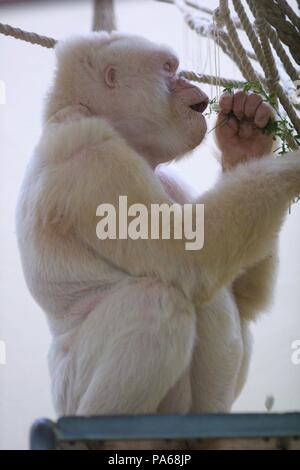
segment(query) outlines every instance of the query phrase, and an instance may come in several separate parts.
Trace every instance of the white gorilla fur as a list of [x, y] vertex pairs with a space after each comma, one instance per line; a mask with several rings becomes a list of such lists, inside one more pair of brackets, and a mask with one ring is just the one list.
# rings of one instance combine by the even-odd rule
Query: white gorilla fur
[[[54, 84], [47, 102], [43, 133], [27, 171], [19, 200], [17, 215], [17, 234], [26, 281], [33, 296], [46, 313], [53, 338], [49, 359], [55, 406], [58, 414], [104, 414], [172, 412], [225, 412], [230, 410], [246, 379], [251, 346], [249, 324], [266, 305], [271, 294], [276, 262], [276, 250], [270, 253], [270, 246], [274, 246], [290, 200], [300, 192], [300, 153], [289, 154], [283, 159], [264, 158], [251, 161], [223, 174], [214, 188], [193, 202], [205, 203], [205, 244], [201, 251], [185, 251], [185, 240], [99, 240], [96, 236], [96, 207], [103, 202], [118, 205], [118, 195], [128, 195], [128, 204], [173, 203], [176, 198], [181, 202], [192, 200], [173, 179], [162, 173], [160, 180], [151, 166], [182, 156], [200, 143], [205, 133], [204, 118], [190, 114], [184, 94], [171, 110], [167, 100], [165, 80], [155, 68], [163, 53], [175, 61], [173, 52], [136, 37], [117, 34], [94, 33], [83, 37], [69, 39], [57, 46], [58, 68]], [[128, 102], [118, 98], [120, 79], [125, 82]], [[144, 64], [142, 72], [138, 65], [142, 57], [147, 57], [149, 68]]]

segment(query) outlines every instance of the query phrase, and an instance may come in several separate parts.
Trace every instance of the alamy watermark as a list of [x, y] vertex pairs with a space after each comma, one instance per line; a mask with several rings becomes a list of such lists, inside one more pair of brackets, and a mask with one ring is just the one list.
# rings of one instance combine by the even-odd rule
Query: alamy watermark
[[149, 208], [143, 204], [136, 203], [128, 206], [128, 200], [127, 196], [119, 196], [118, 207], [116, 208], [113, 204], [107, 203], [100, 204], [97, 208], [96, 213], [101, 219], [97, 224], [96, 231], [97, 237], [102, 240], [109, 239], [129, 239], [135, 240], [142, 239], [150, 239], [154, 240], [163, 239], [185, 239], [185, 250], [199, 250], [203, 248], [204, 242], [204, 204], [186, 204], [182, 205], [175, 203], [171, 205], [166, 203], [158, 204], [151, 204]]
[[0, 105], [2, 104], [6, 104], [6, 95], [5, 82], [2, 80], [0, 80]]
[[296, 340], [295, 339], [292, 343], [291, 348], [294, 350], [291, 357], [292, 363], [295, 365], [300, 365], [300, 339]]

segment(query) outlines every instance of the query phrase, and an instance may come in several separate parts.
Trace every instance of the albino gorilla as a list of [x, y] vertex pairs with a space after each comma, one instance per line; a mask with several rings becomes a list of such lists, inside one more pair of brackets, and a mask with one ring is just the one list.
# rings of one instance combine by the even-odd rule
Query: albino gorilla
[[[59, 43], [56, 48], [58, 64], [55, 80], [47, 102], [43, 134], [28, 168], [18, 204], [17, 219], [18, 238], [26, 280], [33, 296], [46, 313], [53, 337], [49, 360], [55, 406], [58, 414], [84, 414], [225, 412], [230, 410], [246, 379], [251, 346], [249, 325], [266, 306], [271, 294], [276, 264], [276, 240], [289, 203], [300, 191], [300, 153], [289, 154], [283, 160], [270, 157], [273, 139], [262, 132], [272, 115], [271, 109], [255, 94], [223, 95], [220, 101], [219, 123], [227, 122], [217, 127], [216, 139], [222, 154], [223, 173], [215, 187], [196, 200], [166, 172], [154, 171], [158, 164], [182, 157], [200, 144], [206, 132], [206, 123], [202, 114], [208, 103], [206, 95], [177, 75], [178, 59], [169, 48], [158, 46], [142, 38], [115, 33], [92, 33]], [[101, 203], [109, 203], [117, 207], [119, 195], [128, 195], [128, 204], [140, 203], [150, 207], [150, 203], [199, 202], [205, 204], [205, 242], [202, 250], [186, 251], [185, 240], [98, 239], [96, 235], [96, 208]]]

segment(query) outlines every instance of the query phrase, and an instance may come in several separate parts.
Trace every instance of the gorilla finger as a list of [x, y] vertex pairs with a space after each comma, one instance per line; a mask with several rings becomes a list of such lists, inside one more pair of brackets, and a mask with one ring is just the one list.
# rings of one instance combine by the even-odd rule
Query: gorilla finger
[[261, 103], [256, 112], [254, 121], [256, 126], [262, 129], [263, 128], [267, 125], [269, 121], [274, 115], [271, 107], [266, 103]]
[[232, 111], [233, 101], [233, 95], [228, 93], [225, 93], [221, 95], [219, 102], [220, 107], [222, 112], [226, 114], [228, 114]]
[[261, 104], [263, 100], [262, 101], [262, 97], [257, 94], [251, 93], [253, 94], [248, 95], [245, 105], [245, 117], [248, 119], [254, 119], [256, 111]]
[[247, 94], [242, 91], [238, 91], [234, 96], [233, 111], [236, 117], [240, 120], [242, 120], [244, 117], [244, 108], [247, 97]]

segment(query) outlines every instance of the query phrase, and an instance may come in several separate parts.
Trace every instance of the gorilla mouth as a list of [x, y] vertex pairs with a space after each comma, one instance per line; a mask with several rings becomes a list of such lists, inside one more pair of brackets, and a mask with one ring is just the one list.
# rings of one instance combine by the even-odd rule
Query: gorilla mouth
[[192, 110], [198, 113], [203, 113], [207, 107], [208, 105], [208, 100], [203, 100], [205, 101], [199, 102], [189, 106]]

